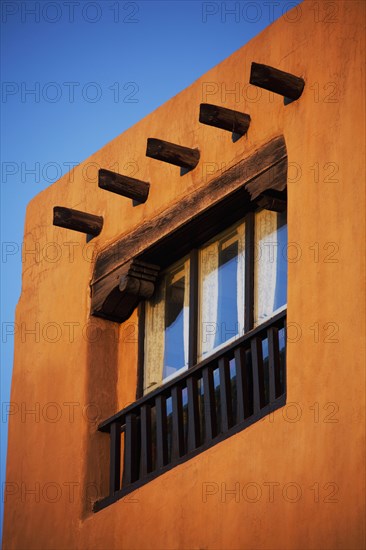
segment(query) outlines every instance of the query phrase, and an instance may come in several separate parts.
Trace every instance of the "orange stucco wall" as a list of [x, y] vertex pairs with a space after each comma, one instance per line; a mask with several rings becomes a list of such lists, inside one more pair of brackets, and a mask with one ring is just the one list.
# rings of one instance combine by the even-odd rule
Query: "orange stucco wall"
[[[36, 249], [24, 257], [22, 293], [16, 312], [17, 332], [11, 400], [4, 534], [4, 549], [244, 549], [360, 549], [364, 547], [364, 302], [364, 148], [363, 1], [336, 2], [336, 17], [315, 22], [314, 2], [304, 2], [174, 98], [120, 136], [39, 195], [28, 206], [24, 240], [26, 250]], [[122, 326], [99, 319], [90, 320], [89, 284], [93, 267], [90, 256], [214, 177], [213, 171], [232, 166], [278, 134], [285, 135], [289, 160], [288, 217], [289, 242], [294, 243], [289, 264], [288, 303], [287, 406], [229, 439], [168, 472], [97, 514], [91, 513], [91, 499], [106, 492], [108, 460], [108, 437], [96, 432], [96, 422], [112, 414], [134, 399], [136, 382], [136, 314]], [[284, 107], [282, 97], [248, 86], [251, 61], [267, 64], [303, 77], [307, 84], [300, 100]], [[147, 203], [133, 209], [129, 200], [97, 189], [97, 167], [110, 168], [152, 182]], [[145, 157], [146, 138], [155, 137], [201, 149], [201, 159], [198, 168], [181, 178], [177, 168]], [[247, 136], [233, 144], [229, 133], [197, 123], [200, 102], [215, 103], [251, 114], [252, 122]], [[85, 236], [52, 226], [53, 206], [62, 205], [105, 216], [103, 232], [86, 247]], [[236, 496], [225, 493], [236, 488]]]

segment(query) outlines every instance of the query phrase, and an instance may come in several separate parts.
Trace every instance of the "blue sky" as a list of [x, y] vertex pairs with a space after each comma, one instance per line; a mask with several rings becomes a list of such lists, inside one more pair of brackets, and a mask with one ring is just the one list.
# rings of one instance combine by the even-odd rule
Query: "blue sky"
[[[299, 3], [280, 0], [227, 2], [175, 1], [127, 1], [105, 0], [9, 1], [0, 2], [2, 28], [1, 47], [1, 240], [1, 317], [2, 339], [1, 364], [1, 399], [2, 403], [0, 472], [2, 488], [5, 477], [7, 430], [6, 406], [9, 401], [13, 354], [13, 335], [14, 311], [21, 289], [21, 251], [26, 205], [35, 195], [58, 179], [63, 174], [190, 84], [200, 76], [247, 42], [273, 21]], [[1, 499], [0, 517], [2, 518], [3, 499]]]

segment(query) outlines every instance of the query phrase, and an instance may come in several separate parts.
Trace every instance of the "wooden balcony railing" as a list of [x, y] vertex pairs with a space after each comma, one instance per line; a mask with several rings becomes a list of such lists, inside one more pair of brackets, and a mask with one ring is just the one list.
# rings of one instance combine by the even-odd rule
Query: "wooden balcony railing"
[[286, 311], [285, 310], [221, 350], [122, 410], [99, 425], [99, 430], [110, 434], [110, 480], [109, 495], [95, 503], [93, 511], [98, 511], [161, 474], [252, 424], [270, 412], [284, 405], [286, 400], [286, 337], [285, 333]]

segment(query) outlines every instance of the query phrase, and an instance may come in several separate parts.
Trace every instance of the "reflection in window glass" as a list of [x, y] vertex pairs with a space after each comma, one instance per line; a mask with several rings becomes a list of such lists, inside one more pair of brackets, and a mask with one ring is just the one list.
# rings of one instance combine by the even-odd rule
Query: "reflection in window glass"
[[262, 210], [256, 213], [255, 220], [255, 256], [254, 313], [255, 325], [259, 324], [283, 308], [287, 302], [287, 228], [286, 213], [279, 213], [266, 210]]
[[199, 358], [201, 359], [216, 350], [243, 333], [244, 313], [244, 293], [245, 275], [244, 252], [244, 222], [231, 228], [213, 241], [209, 243], [200, 250], [199, 257], [199, 307], [200, 317]]
[[[188, 304], [185, 312], [185, 300], [188, 296], [186, 289], [186, 277], [184, 265], [176, 271], [169, 273], [166, 278], [166, 295], [165, 318], [165, 342], [164, 357], [163, 380], [188, 364], [188, 350], [185, 344], [185, 337], [188, 338], [188, 318], [187, 316]], [[187, 333], [185, 335], [185, 324]]]
[[189, 260], [185, 260], [174, 266], [164, 274], [153, 297], [146, 305], [145, 344], [145, 365], [144, 386], [145, 392], [153, 389], [159, 384], [188, 366], [189, 279]]

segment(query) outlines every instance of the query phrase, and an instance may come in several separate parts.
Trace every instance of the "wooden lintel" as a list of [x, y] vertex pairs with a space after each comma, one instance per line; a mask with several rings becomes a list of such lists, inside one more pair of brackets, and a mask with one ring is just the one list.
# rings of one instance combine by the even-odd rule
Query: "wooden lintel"
[[210, 104], [203, 104], [200, 105], [199, 122], [208, 125], [216, 127], [236, 134], [243, 135], [247, 133], [250, 123], [250, 115], [237, 111]]
[[154, 138], [148, 138], [147, 145], [146, 156], [190, 170], [194, 169], [198, 164], [200, 157], [200, 153], [198, 149], [194, 149], [182, 146], [158, 139]]
[[[213, 237], [228, 226], [228, 217], [232, 224], [244, 217], [244, 213], [256, 208], [258, 197], [271, 189], [280, 192], [285, 191], [287, 178], [287, 156], [286, 145], [282, 135], [271, 140], [249, 156], [215, 177], [155, 217], [144, 222], [99, 253], [95, 263], [91, 287], [92, 294], [91, 301], [92, 314], [120, 322], [137, 305], [138, 300], [131, 298], [131, 307], [121, 301], [122, 313], [118, 311], [118, 303], [126, 273], [130, 266], [130, 261], [140, 262], [139, 273], [144, 263], [144, 273], [153, 277], [156, 273], [149, 271], [148, 265], [157, 264], [163, 269]], [[138, 293], [144, 295], [152, 289], [150, 284], [139, 287]], [[131, 266], [129, 277], [137, 278], [135, 269]], [[127, 280], [125, 284], [131, 288], [133, 281]]]
[[146, 202], [149, 193], [150, 183], [122, 175], [118, 173], [105, 169], [100, 169], [98, 175], [98, 186], [103, 189], [126, 197], [134, 200], [140, 203]]
[[266, 65], [253, 62], [251, 66], [250, 84], [257, 86], [281, 95], [292, 100], [297, 100], [301, 95], [304, 88], [305, 82], [302, 78]]
[[53, 225], [95, 236], [99, 235], [103, 226], [103, 217], [73, 209], [59, 206], [55, 206], [53, 210]]
[[[132, 258], [139, 256], [154, 248], [158, 243], [168, 239], [173, 242], [167, 255], [170, 261], [176, 249], [180, 248], [182, 242], [186, 242], [191, 248], [195, 246], [197, 238], [207, 234], [210, 224], [204, 220], [211, 209], [222, 204], [224, 211], [225, 205], [238, 190], [244, 190], [243, 197], [248, 195], [248, 201], [253, 201], [261, 194], [271, 188], [282, 192], [285, 188], [287, 181], [287, 156], [286, 145], [282, 135], [271, 140], [249, 156], [241, 161], [182, 199], [160, 215], [144, 222], [128, 234], [107, 247], [99, 253], [95, 263], [92, 286], [97, 287], [102, 283], [104, 279], [113, 274]], [[193, 224], [197, 219], [197, 226], [188, 239], [183, 230]], [[237, 207], [241, 216], [243, 211], [243, 203], [235, 199], [232, 203], [232, 208]], [[162, 268], [164, 254], [160, 254], [158, 263]], [[154, 263], [151, 252], [151, 258], [146, 261]], [[224, 217], [220, 210], [219, 220]], [[202, 214], [203, 220], [199, 221]], [[207, 236], [207, 240], [213, 236]], [[180, 243], [178, 248], [178, 239]]]

